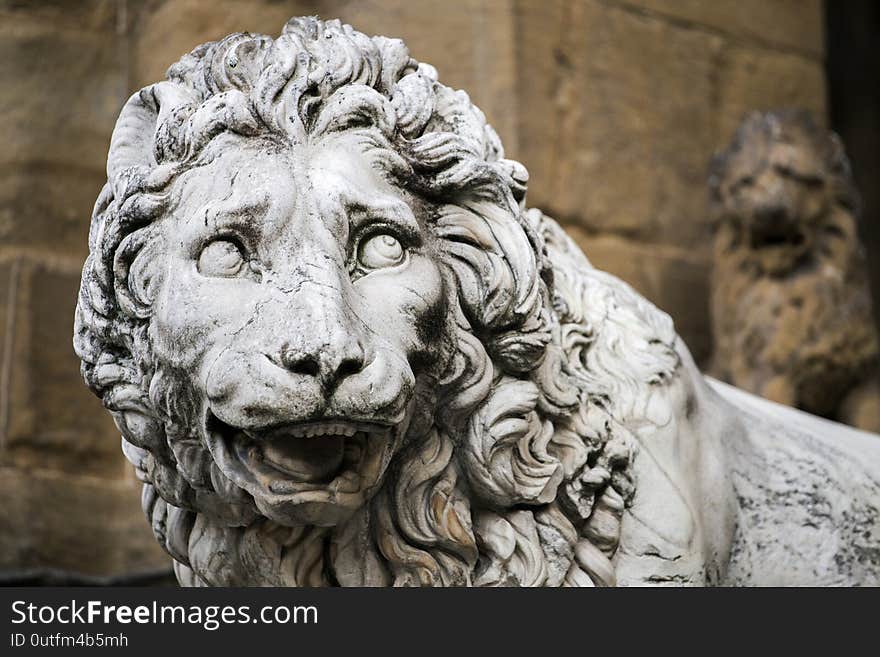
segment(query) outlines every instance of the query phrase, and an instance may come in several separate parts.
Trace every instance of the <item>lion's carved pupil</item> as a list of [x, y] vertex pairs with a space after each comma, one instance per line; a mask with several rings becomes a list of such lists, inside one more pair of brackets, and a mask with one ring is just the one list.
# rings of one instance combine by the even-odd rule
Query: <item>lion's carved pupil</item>
[[383, 233], [369, 237], [360, 248], [359, 261], [365, 268], [372, 269], [394, 266], [400, 263], [404, 256], [404, 251], [400, 241], [388, 233]]
[[231, 241], [223, 240], [216, 240], [207, 245], [200, 254], [198, 262], [198, 269], [201, 274], [207, 276], [233, 276], [239, 273], [244, 263], [244, 258], [238, 246]]

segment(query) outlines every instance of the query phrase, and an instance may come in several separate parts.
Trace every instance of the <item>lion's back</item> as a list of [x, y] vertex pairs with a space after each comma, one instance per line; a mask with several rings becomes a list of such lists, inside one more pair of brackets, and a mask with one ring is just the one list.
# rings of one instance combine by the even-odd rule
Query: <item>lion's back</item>
[[726, 445], [739, 512], [727, 580], [727, 584], [795, 585], [880, 585], [880, 436], [867, 433], [762, 399], [711, 379], [712, 388], [735, 407], [746, 429], [743, 438]]

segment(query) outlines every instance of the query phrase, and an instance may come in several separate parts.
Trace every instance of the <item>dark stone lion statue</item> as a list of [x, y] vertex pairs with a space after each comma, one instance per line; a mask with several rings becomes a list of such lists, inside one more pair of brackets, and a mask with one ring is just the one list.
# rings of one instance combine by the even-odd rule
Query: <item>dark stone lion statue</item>
[[714, 158], [711, 177], [713, 217], [716, 227], [712, 303], [715, 350], [713, 371], [723, 380], [763, 397], [872, 431], [880, 431], [880, 385], [877, 379], [880, 357], [864, 258], [857, 232], [859, 202], [843, 147], [836, 135], [820, 127], [808, 112], [799, 109], [750, 114], [743, 122], [729, 148]]

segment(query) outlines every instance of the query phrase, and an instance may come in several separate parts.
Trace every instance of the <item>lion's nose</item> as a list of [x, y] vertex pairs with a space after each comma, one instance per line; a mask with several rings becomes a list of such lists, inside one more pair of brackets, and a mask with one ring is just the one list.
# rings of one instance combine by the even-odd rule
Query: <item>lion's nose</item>
[[364, 349], [358, 339], [339, 335], [331, 337], [327, 342], [313, 348], [306, 348], [302, 346], [288, 343], [281, 348], [280, 361], [283, 367], [294, 373], [317, 379], [325, 390], [332, 390], [344, 379], [361, 371], [365, 363]]

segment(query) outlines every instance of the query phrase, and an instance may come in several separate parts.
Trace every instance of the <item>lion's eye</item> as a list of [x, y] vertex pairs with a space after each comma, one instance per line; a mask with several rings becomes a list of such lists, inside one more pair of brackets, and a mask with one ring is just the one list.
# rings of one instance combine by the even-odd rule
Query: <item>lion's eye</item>
[[216, 240], [206, 245], [202, 250], [198, 260], [198, 272], [205, 276], [218, 277], [230, 277], [235, 276], [241, 271], [245, 261], [240, 248], [233, 242], [226, 240]]
[[405, 253], [402, 245], [396, 238], [387, 233], [381, 233], [370, 237], [362, 243], [359, 250], [358, 259], [362, 266], [369, 269], [375, 269], [395, 266], [403, 261]]
[[738, 191], [754, 184], [754, 177], [750, 175], [746, 175], [741, 177], [735, 181], [732, 187], [732, 191]]

